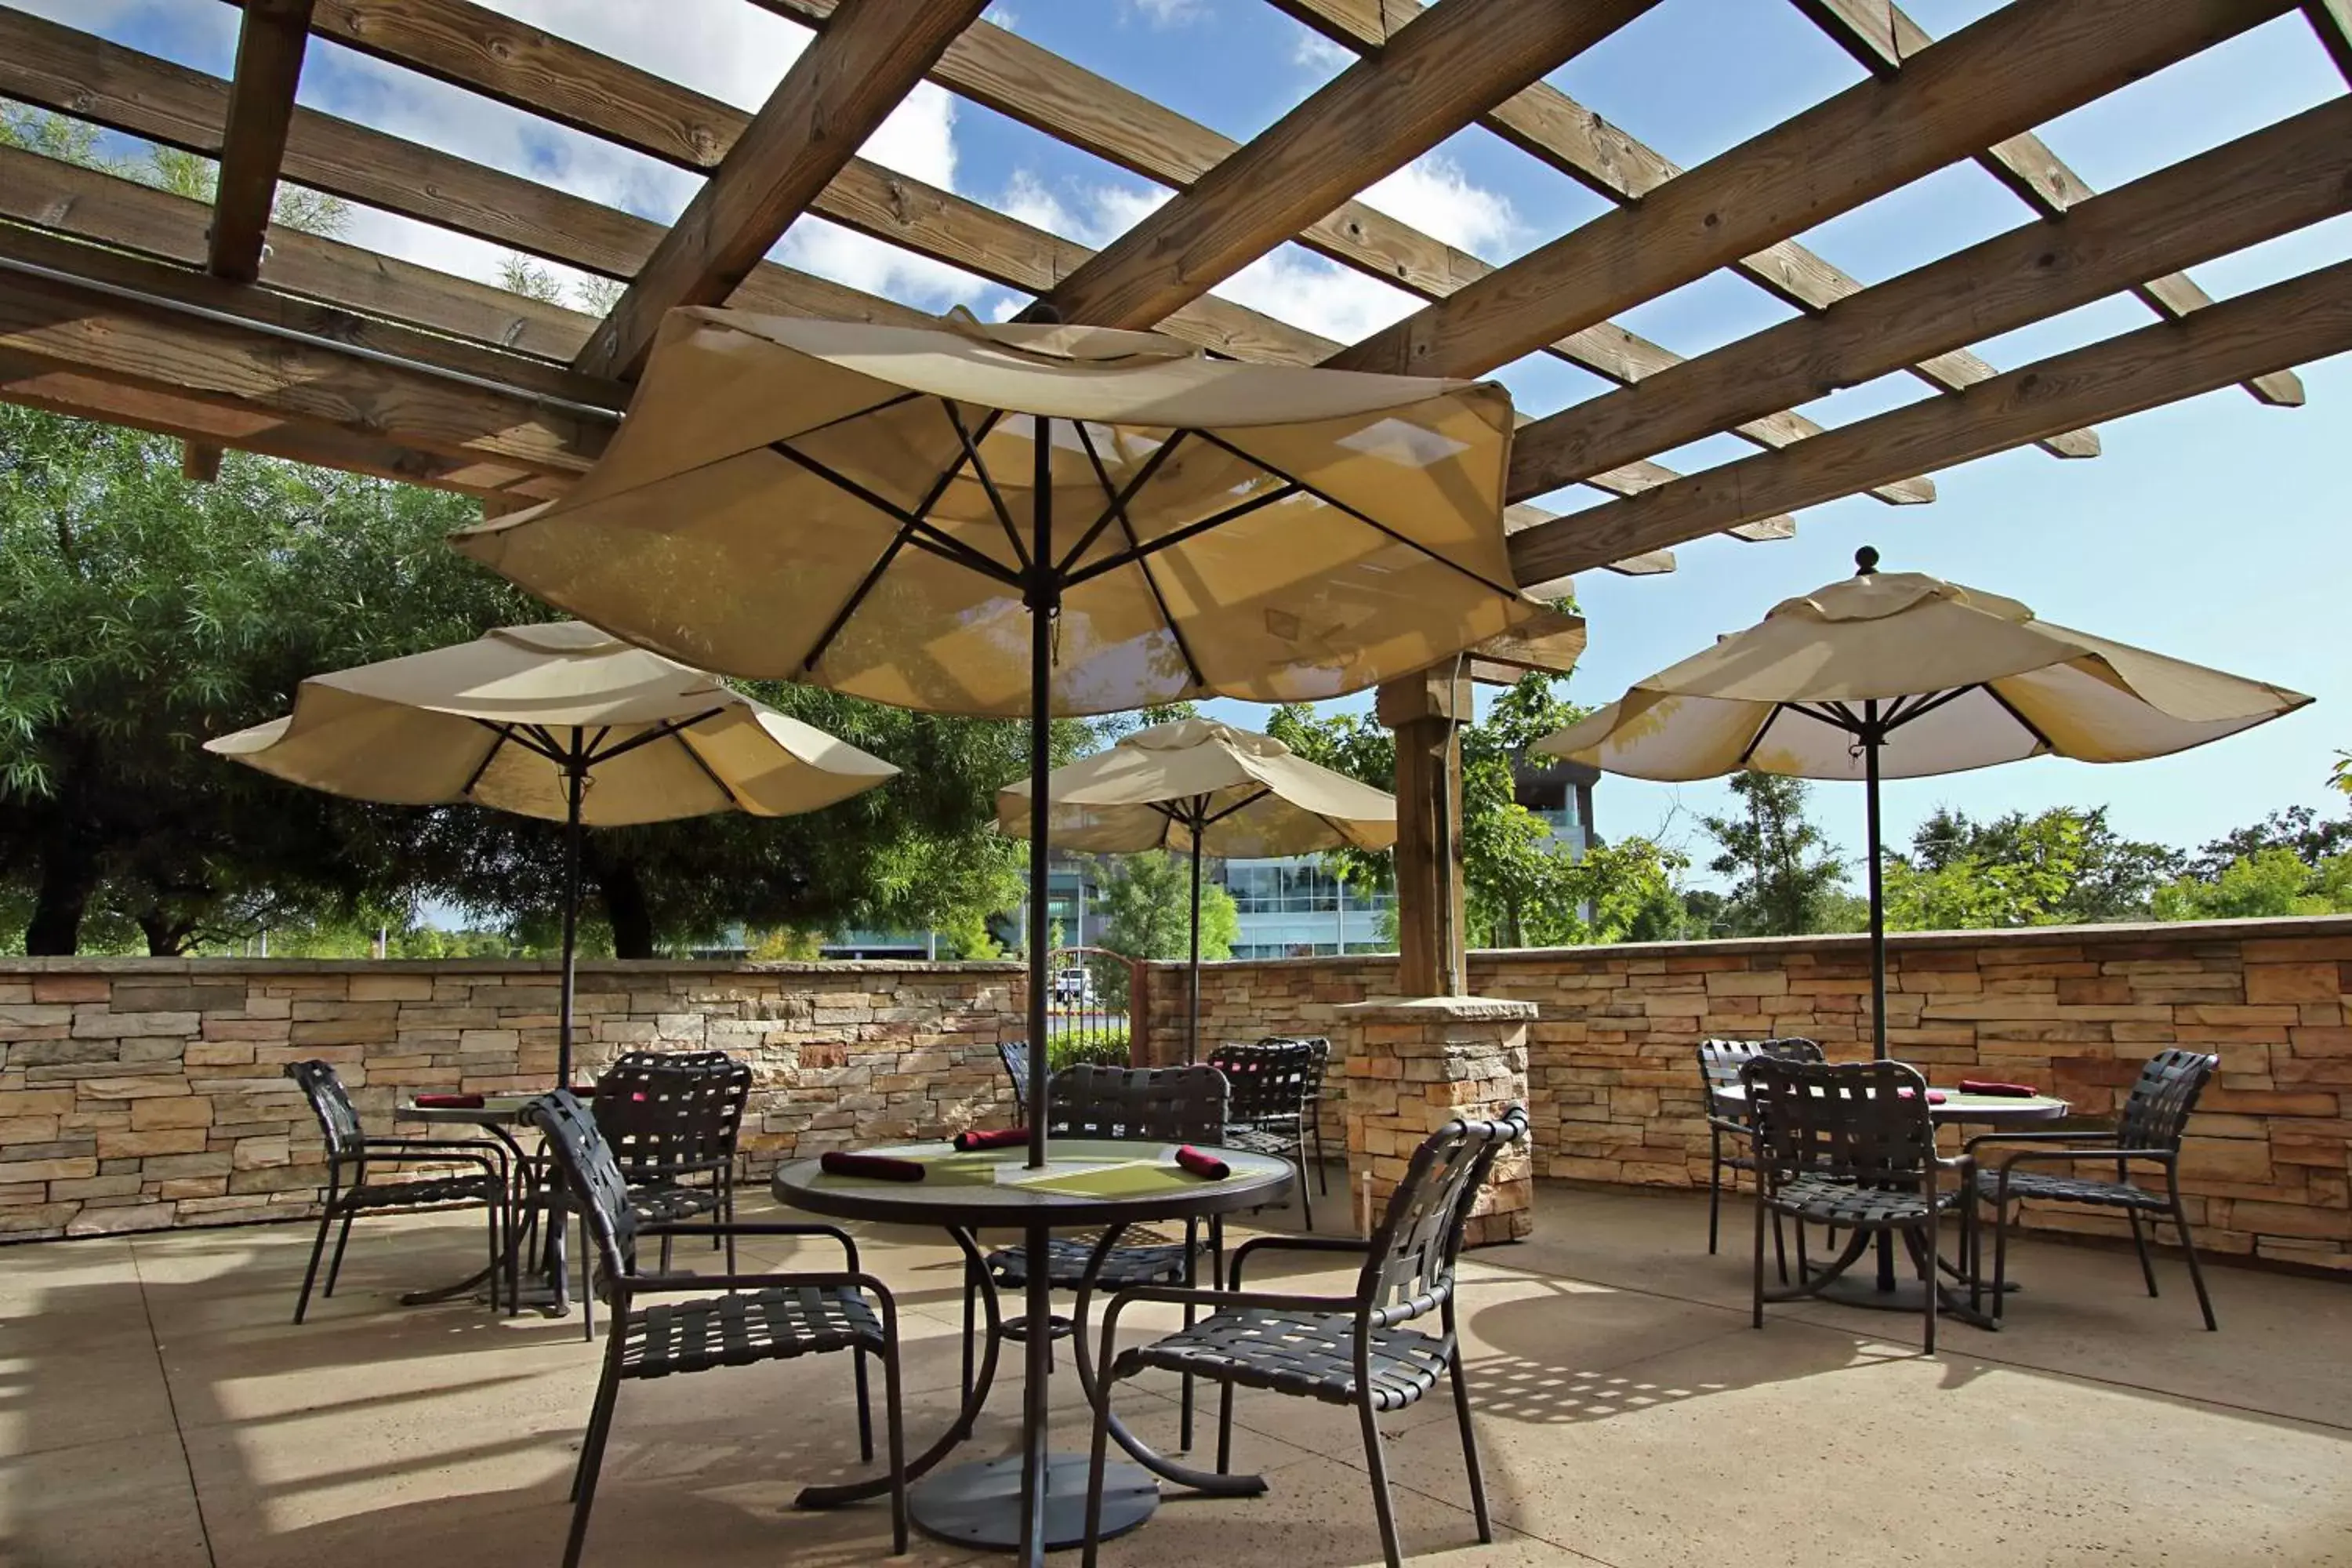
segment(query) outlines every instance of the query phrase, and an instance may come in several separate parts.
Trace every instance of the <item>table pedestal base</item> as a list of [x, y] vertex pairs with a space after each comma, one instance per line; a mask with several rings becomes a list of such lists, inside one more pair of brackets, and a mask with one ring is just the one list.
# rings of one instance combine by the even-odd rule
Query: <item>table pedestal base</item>
[[[947, 1541], [992, 1550], [1016, 1551], [1021, 1543], [1023, 1458], [1017, 1454], [936, 1471], [909, 1489], [909, 1511], [914, 1522], [929, 1533]], [[1074, 1548], [1083, 1543], [1087, 1460], [1082, 1454], [1049, 1454], [1045, 1484], [1045, 1542], [1049, 1550]], [[1157, 1480], [1139, 1465], [1112, 1461], [1106, 1468], [1101, 1537], [1107, 1540], [1136, 1528], [1154, 1513], [1160, 1498]]]

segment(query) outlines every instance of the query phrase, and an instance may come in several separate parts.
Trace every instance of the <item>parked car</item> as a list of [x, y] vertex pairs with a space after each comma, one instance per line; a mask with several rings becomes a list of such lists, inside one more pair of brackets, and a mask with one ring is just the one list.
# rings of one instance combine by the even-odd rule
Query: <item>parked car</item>
[[1050, 994], [1053, 1001], [1084, 1006], [1093, 1005], [1097, 999], [1096, 989], [1091, 974], [1082, 967], [1073, 967], [1057, 971], [1052, 979]]

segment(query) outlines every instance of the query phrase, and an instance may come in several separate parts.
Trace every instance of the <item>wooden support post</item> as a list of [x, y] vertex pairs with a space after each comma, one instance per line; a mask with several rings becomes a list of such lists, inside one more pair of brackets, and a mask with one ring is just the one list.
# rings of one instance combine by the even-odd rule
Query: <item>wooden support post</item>
[[1381, 722], [1396, 731], [1396, 785], [1399, 835], [1395, 849], [1400, 952], [1398, 994], [1407, 997], [1461, 995], [1466, 988], [1461, 841], [1461, 728], [1472, 716], [1472, 686], [1464, 658], [1379, 687], [1375, 710]]

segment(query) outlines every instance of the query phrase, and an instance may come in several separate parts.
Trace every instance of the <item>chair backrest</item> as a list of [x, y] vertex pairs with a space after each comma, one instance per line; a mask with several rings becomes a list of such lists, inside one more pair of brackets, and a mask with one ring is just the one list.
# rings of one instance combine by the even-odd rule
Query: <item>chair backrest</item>
[[1498, 1120], [1454, 1120], [1433, 1133], [1415, 1150], [1404, 1176], [1391, 1194], [1380, 1224], [1369, 1244], [1367, 1259], [1359, 1279], [1358, 1300], [1370, 1311], [1374, 1328], [1397, 1324], [1439, 1307], [1450, 1298], [1464, 1231], [1477, 1187], [1502, 1150], [1528, 1135], [1528, 1114], [1523, 1107], [1512, 1106]]
[[1025, 1040], [1000, 1040], [997, 1048], [1002, 1062], [1013, 1088], [1017, 1112], [1024, 1121], [1028, 1112], [1029, 1047]]
[[2169, 1047], [2147, 1061], [2117, 1121], [2118, 1147], [2178, 1151], [2188, 1121], [2204, 1087], [2218, 1068], [2219, 1056]]
[[301, 1088], [320, 1127], [327, 1153], [331, 1163], [363, 1157], [366, 1140], [364, 1131], [335, 1067], [324, 1060], [310, 1059], [287, 1064], [283, 1072]]
[[521, 1120], [542, 1133], [544, 1150], [554, 1161], [579, 1211], [583, 1215], [596, 1252], [600, 1283], [634, 1271], [636, 1220], [628, 1198], [628, 1184], [595, 1117], [572, 1090], [563, 1089], [535, 1098], [523, 1108]]
[[1313, 1050], [1313, 1070], [1308, 1081], [1307, 1097], [1310, 1103], [1319, 1100], [1331, 1054], [1331, 1041], [1327, 1036], [1264, 1036], [1255, 1043], [1262, 1046], [1283, 1044], [1304, 1044]]
[[1740, 1078], [1756, 1128], [1759, 1159], [1769, 1181], [1776, 1183], [1799, 1174], [1826, 1175], [1867, 1185], [1899, 1184], [1920, 1174], [1936, 1154], [1935, 1137], [1926, 1081], [1915, 1067], [1893, 1060], [1830, 1065], [1758, 1054], [1741, 1066]]
[[623, 1054], [598, 1079], [594, 1102], [595, 1122], [626, 1177], [640, 1182], [725, 1168], [734, 1160], [751, 1079], [751, 1068], [721, 1052], [671, 1053], [635, 1051]]
[[1142, 1069], [1080, 1063], [1055, 1074], [1049, 1085], [1046, 1129], [1053, 1137], [1215, 1144], [1228, 1119], [1226, 1079], [1208, 1065]]
[[[1220, 1046], [1208, 1055], [1203, 1064], [1223, 1074], [1228, 1089], [1227, 1119], [1234, 1123], [1297, 1122], [1313, 1089], [1319, 1083], [1321, 1060], [1313, 1042], [1301, 1038], [1272, 1038], [1247, 1045], [1235, 1043]], [[1328, 1041], [1322, 1054], [1328, 1057]]]
[[1756, 1040], [1710, 1039], [1701, 1041], [1697, 1047], [1697, 1058], [1704, 1085], [1710, 1101], [1722, 1090], [1739, 1086], [1741, 1066], [1759, 1056], [1771, 1056], [1780, 1059], [1818, 1062], [1825, 1060], [1822, 1047], [1815, 1041], [1799, 1036]]

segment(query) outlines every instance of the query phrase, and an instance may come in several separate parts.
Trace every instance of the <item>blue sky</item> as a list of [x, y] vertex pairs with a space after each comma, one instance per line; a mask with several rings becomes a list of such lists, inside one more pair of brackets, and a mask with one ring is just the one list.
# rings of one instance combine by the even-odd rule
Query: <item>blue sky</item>
[[[2352, 456], [2352, 356], [2304, 367], [2309, 406], [2269, 409], [2235, 388], [2102, 427], [2103, 457], [2066, 462], [2029, 448], [1941, 472], [1934, 505], [1899, 509], [1859, 498], [1805, 512], [1798, 539], [1766, 545], [1714, 539], [1682, 547], [1674, 575], [1580, 579], [1592, 643], [1572, 689], [1594, 704], [1793, 595], [1848, 572], [1857, 544], [1876, 544], [1891, 568], [1923, 571], [2021, 597], [2051, 619], [2311, 692], [2315, 707], [2249, 734], [2169, 760], [2103, 769], [2050, 760], [1887, 788], [1890, 838], [1941, 804], [1977, 813], [2105, 804], [2126, 834], [2190, 846], [2292, 803], [2337, 808], [2322, 784], [2336, 746], [2352, 746], [2352, 662], [2344, 650], [2346, 464]], [[1717, 155], [1862, 77], [1847, 56], [1778, 0], [1665, 0], [1552, 79], [1571, 95], [1685, 166]], [[1237, 139], [1259, 132], [1349, 63], [1344, 54], [1257, 0], [1009, 0], [990, 19]], [[2290, 16], [2042, 128], [2045, 140], [2095, 187], [2110, 187], [2312, 106], [2345, 89], [2300, 17]], [[320, 44], [304, 74], [302, 99], [312, 106], [663, 219], [685, 203], [693, 181], [660, 164]], [[1156, 187], [977, 106], [924, 88], [868, 143], [867, 156], [1083, 241], [1099, 243], [1152, 204]], [[749, 107], [766, 94], [807, 35], [741, 0], [488, 0], [505, 11]], [[1494, 261], [1503, 261], [1606, 210], [1601, 199], [1475, 127], [1366, 195], [1376, 205]], [[2025, 207], [1978, 168], [1962, 165], [1927, 178], [1801, 237], [1864, 282], [1879, 280], [2028, 219]], [[1010, 313], [1020, 296], [807, 219], [777, 247], [778, 258], [922, 307]], [[1356, 339], [1413, 308], [1405, 295], [1287, 247], [1218, 291], [1333, 337]], [[15, 0], [16, 5], [218, 74], [227, 74], [237, 13], [217, 0]], [[1620, 318], [1679, 353], [1698, 353], [1784, 319], [1789, 310], [1742, 279], [1717, 274]], [[1595, 805], [1603, 833], [1660, 832], [1706, 856], [1692, 818], [1727, 799], [1720, 784], [1663, 787], [1612, 779]], [[2219, 299], [2352, 256], [2352, 219], [2337, 219], [2195, 271]], [[1977, 346], [2002, 369], [2147, 323], [2146, 308], [2125, 297]], [[492, 277], [500, 250], [382, 215], [360, 213], [350, 237], [451, 271]], [[1499, 373], [1525, 410], [1547, 414], [1605, 389], [1560, 361], [1528, 360]], [[1832, 426], [1929, 394], [1899, 375], [1835, 395], [1803, 411]], [[1908, 11], [1939, 37], [1995, 8], [1988, 0], [1907, 0]], [[1831, 786], [1818, 797], [1822, 825], [1851, 847], [1861, 836], [1859, 795]], [[1750, 450], [1727, 437], [1661, 456], [1675, 468], [1704, 468]], [[1574, 489], [1548, 500], [1570, 510], [1604, 499]], [[1263, 710], [1219, 703], [1238, 722], [1262, 721]]]

